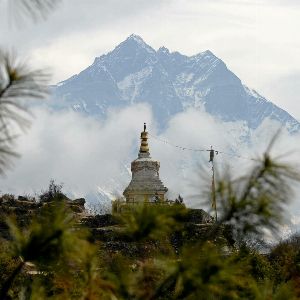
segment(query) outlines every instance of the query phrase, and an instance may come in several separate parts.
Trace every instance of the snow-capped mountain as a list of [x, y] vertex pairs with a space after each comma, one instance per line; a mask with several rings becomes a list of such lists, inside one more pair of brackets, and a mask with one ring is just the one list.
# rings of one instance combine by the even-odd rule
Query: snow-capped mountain
[[266, 117], [277, 120], [292, 132], [298, 131], [300, 127], [299, 122], [286, 112], [275, 105], [253, 90], [245, 86], [237, 76], [227, 68], [224, 62], [208, 50], [193, 56], [186, 56], [176, 52], [170, 52], [166, 47], [161, 47], [157, 51], [145, 43], [142, 38], [136, 35], [131, 35], [112, 51], [95, 59], [92, 65], [78, 74], [54, 86], [55, 104], [56, 108], [66, 108], [70, 107], [74, 110], [104, 117], [110, 108], [127, 106], [135, 103], [146, 102], [151, 105], [156, 121], [163, 127], [171, 116], [190, 107], [204, 109], [209, 113], [225, 121], [245, 121], [249, 128], [257, 128]]

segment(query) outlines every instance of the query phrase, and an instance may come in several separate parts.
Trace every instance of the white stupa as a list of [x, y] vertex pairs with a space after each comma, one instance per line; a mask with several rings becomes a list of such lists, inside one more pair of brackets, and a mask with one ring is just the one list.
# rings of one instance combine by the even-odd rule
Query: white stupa
[[131, 163], [131, 167], [132, 177], [131, 181], [128, 186], [124, 191], [123, 194], [126, 198], [126, 202], [132, 203], [147, 202], [161, 202], [165, 201], [165, 194], [168, 190], [163, 184], [159, 177], [159, 173], [160, 163], [150, 157], [148, 142], [148, 133], [146, 130], [146, 124], [144, 124], [144, 130], [141, 134], [141, 144], [138, 156], [138, 158]]

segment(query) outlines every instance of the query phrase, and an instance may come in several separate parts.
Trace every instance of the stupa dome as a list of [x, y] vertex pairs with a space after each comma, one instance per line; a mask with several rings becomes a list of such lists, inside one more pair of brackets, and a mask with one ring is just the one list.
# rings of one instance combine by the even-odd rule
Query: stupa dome
[[163, 184], [159, 177], [159, 173], [160, 163], [157, 161], [152, 159], [150, 155], [149, 147], [148, 142], [148, 133], [146, 130], [146, 124], [144, 124], [144, 130], [141, 134], [141, 142], [140, 149], [138, 154], [138, 158], [131, 163], [131, 167], [132, 177], [131, 181], [128, 186], [124, 191], [123, 194], [125, 197], [127, 202], [135, 203], [136, 202], [160, 202], [165, 201], [165, 194], [168, 190]]

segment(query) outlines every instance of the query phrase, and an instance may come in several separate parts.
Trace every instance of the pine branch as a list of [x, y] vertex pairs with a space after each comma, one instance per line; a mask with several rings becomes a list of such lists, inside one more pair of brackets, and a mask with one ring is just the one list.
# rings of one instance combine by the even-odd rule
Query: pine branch
[[14, 149], [14, 142], [17, 135], [15, 131], [21, 130], [24, 131], [30, 126], [30, 122], [29, 118], [30, 114], [27, 108], [26, 104], [28, 100], [37, 99], [42, 99], [48, 95], [48, 76], [40, 70], [30, 70], [24, 63], [20, 63], [17, 58], [12, 55], [0, 52], [0, 174], [3, 174], [5, 169], [11, 165], [11, 158], [18, 156]]
[[9, 299], [7, 296], [8, 293], [11, 287], [12, 286], [15, 279], [20, 273], [22, 270], [25, 264], [24, 260], [20, 261], [16, 268], [14, 270], [6, 280], [1, 288], [0, 293], [0, 300], [4, 300]]
[[42, 20], [45, 20], [50, 13], [56, 8], [61, 1], [62, 0], [9, 0], [8, 3], [10, 11], [14, 13], [13, 17], [16, 21], [31, 20], [35, 22]]
[[[228, 226], [232, 228], [232, 235], [236, 241], [245, 241], [251, 239], [258, 239], [262, 238], [267, 230], [276, 235], [279, 227], [284, 221], [286, 211], [286, 207], [293, 193], [292, 182], [300, 182], [300, 177], [299, 173], [295, 166], [281, 163], [276, 159], [271, 158], [270, 153], [266, 152], [261, 160], [253, 166], [249, 172], [235, 180], [228, 174], [216, 182], [216, 197], [219, 209], [220, 215], [218, 220], [207, 233], [207, 239], [212, 240], [224, 226]], [[270, 151], [275, 141], [274, 137], [267, 150]]]

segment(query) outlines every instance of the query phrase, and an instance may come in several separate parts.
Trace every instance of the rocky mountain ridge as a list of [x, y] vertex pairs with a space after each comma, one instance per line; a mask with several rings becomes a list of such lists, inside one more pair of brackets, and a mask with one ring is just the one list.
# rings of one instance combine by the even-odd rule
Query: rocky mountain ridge
[[286, 112], [253, 90], [244, 85], [238, 77], [228, 69], [225, 63], [208, 50], [193, 56], [186, 56], [177, 52], [170, 52], [166, 47], [161, 47], [157, 51], [145, 43], [142, 38], [136, 35], [131, 35], [111, 52], [95, 58], [93, 64], [78, 74], [54, 86], [54, 92], [55, 100], [52, 104], [57, 108], [72, 108], [73, 110], [105, 118], [111, 108], [120, 108], [139, 103], [147, 103], [151, 105], [154, 116], [159, 125], [163, 128], [171, 117], [178, 113], [183, 111], [190, 107], [203, 110], [224, 121], [243, 121], [251, 129], [255, 129], [267, 118], [277, 120], [291, 132], [297, 132], [300, 128], [299, 122]]

